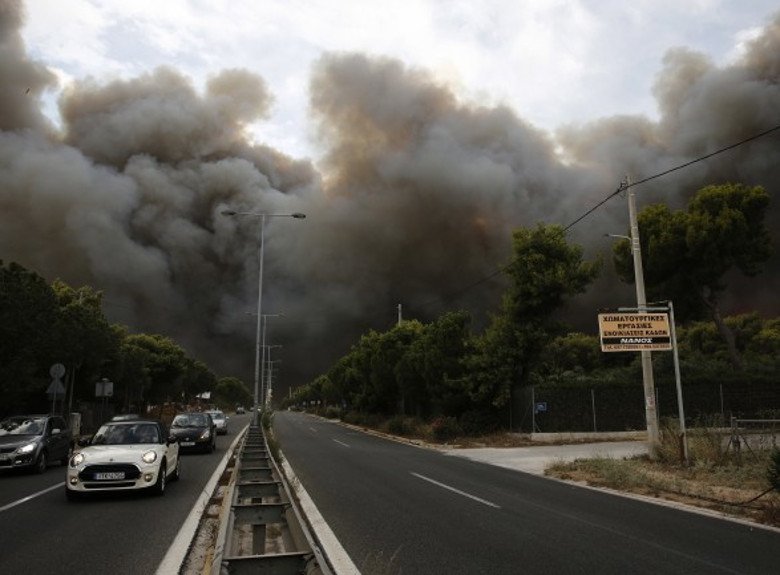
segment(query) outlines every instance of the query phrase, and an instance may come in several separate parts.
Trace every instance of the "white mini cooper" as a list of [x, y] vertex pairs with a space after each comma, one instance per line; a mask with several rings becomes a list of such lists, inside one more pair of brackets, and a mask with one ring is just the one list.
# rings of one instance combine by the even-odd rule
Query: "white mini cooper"
[[112, 421], [103, 425], [91, 439], [79, 441], [79, 446], [69, 460], [66, 485], [66, 495], [70, 501], [88, 493], [146, 489], [158, 495], [164, 494], [167, 482], [179, 479], [180, 469], [179, 446], [177, 439], [168, 434], [166, 427], [160, 421], [146, 420]]

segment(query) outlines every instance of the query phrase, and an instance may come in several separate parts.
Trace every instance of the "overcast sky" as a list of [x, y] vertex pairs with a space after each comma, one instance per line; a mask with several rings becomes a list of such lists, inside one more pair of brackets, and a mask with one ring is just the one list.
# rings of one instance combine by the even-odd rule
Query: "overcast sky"
[[[345, 51], [388, 56], [425, 69], [450, 86], [464, 101], [507, 105], [534, 126], [551, 131], [567, 123], [579, 123], [619, 114], [642, 114], [657, 118], [652, 86], [668, 49], [681, 46], [704, 53], [720, 66], [736, 59], [745, 41], [752, 38], [778, 8], [777, 0], [598, 0], [488, 0], [482, 1], [408, 0], [378, 2], [367, 0], [61, 0], [26, 0], [27, 18], [23, 33], [30, 57], [46, 64], [60, 77], [60, 90], [71, 80], [92, 76], [99, 83], [118, 78], [131, 78], [165, 64], [176, 67], [200, 88], [209, 77], [226, 68], [246, 68], [263, 76], [275, 98], [269, 119], [251, 126], [253, 138], [295, 156], [318, 157], [307, 120], [310, 67], [325, 51]], [[46, 113], [56, 120], [56, 92], [45, 97]]]

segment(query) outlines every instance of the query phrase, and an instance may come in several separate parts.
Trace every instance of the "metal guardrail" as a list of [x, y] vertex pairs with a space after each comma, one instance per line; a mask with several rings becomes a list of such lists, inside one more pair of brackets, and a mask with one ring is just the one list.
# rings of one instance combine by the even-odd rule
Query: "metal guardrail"
[[232, 502], [226, 517], [221, 519], [210, 575], [333, 575], [326, 559], [309, 530], [285, 479], [269, 452], [267, 442], [261, 427], [251, 425], [239, 449], [232, 479], [224, 496]]

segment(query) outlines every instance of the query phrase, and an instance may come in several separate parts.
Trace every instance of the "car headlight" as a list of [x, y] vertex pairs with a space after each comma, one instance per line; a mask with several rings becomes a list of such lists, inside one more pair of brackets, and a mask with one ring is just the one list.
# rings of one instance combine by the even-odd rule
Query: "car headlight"
[[151, 450], [146, 452], [142, 455], [142, 459], [145, 463], [150, 464], [154, 462], [157, 458], [157, 454], [155, 451]]
[[85, 455], [81, 452], [77, 452], [79, 453], [74, 454], [71, 459], [70, 462], [70, 466], [75, 468], [76, 467], [80, 465], [85, 459]]
[[18, 450], [16, 451], [21, 454], [28, 454], [35, 450], [36, 444], [34, 443], [30, 443], [16, 449]]
[[200, 437], [202, 439], [207, 439], [210, 437], [210, 433], [211, 433], [210, 429], [207, 429], [203, 431]]

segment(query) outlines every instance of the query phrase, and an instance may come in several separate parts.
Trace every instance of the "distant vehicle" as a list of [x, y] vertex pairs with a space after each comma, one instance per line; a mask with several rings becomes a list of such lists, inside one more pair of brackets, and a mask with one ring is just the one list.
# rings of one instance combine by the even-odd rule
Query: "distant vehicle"
[[62, 417], [51, 415], [25, 415], [10, 417], [0, 423], [0, 470], [7, 469], [29, 469], [42, 474], [46, 469], [50, 461], [60, 461], [63, 465], [67, 464], [70, 450], [71, 434], [67, 423]]
[[110, 421], [114, 422], [117, 421], [130, 421], [142, 419], [139, 414], [131, 413], [133, 414], [121, 414], [113, 416]]
[[216, 445], [215, 446], [216, 427], [210, 415], [204, 412], [186, 412], [176, 415], [171, 425], [171, 434], [175, 436], [179, 441], [182, 451], [195, 450], [199, 450], [208, 453], [215, 451]]
[[205, 412], [211, 416], [216, 428], [216, 433], [222, 435], [227, 434], [228, 430], [228, 418], [222, 411], [218, 410], [210, 410]]
[[245, 408], [242, 406], [237, 406], [236, 409], [236, 414], [245, 414]]
[[168, 481], [178, 480], [180, 475], [179, 445], [175, 437], [169, 434], [164, 424], [155, 420], [136, 420], [127, 422], [121, 421], [111, 421], [101, 426], [93, 438], [79, 441], [80, 448], [71, 457], [68, 466], [66, 485], [66, 495], [69, 500], [77, 499], [89, 493], [146, 489], [157, 495], [163, 495]]

